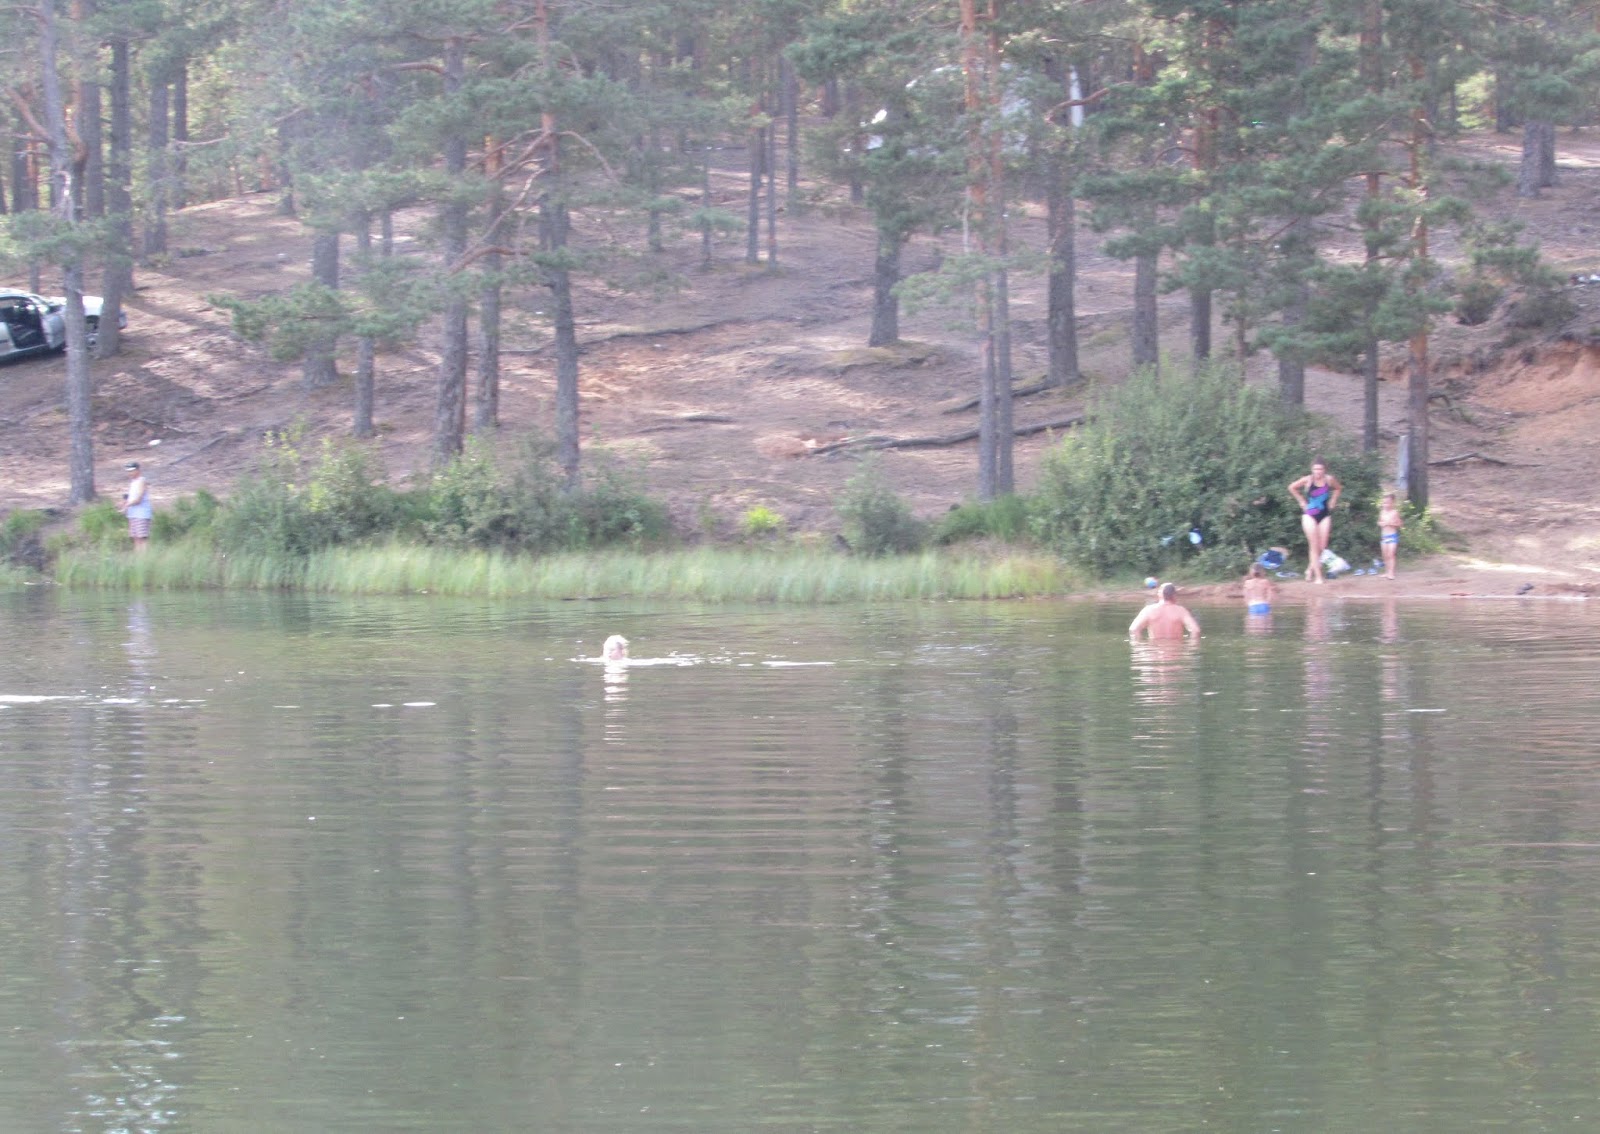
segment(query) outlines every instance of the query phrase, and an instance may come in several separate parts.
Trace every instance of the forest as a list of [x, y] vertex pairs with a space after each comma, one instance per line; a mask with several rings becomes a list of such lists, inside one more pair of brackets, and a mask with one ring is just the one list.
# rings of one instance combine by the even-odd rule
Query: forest
[[[555, 461], [569, 479], [580, 467], [577, 278], [645, 292], [674, 286], [654, 254], [669, 235], [699, 234], [709, 264], [714, 243], [740, 241], [747, 265], [780, 264], [787, 220], [816, 205], [803, 186], [830, 182], [870, 215], [876, 235], [869, 346], [896, 342], [902, 304], [961, 298], [980, 343], [978, 497], [991, 500], [1014, 491], [1010, 285], [1019, 273], [1048, 279], [1049, 387], [1079, 382], [1074, 250], [1086, 223], [1105, 253], [1131, 263], [1133, 363], [1160, 363], [1159, 296], [1187, 294], [1192, 358], [1270, 352], [1283, 402], [1299, 405], [1308, 363], [1363, 370], [1369, 398], [1364, 444], [1376, 448], [1379, 351], [1403, 343], [1411, 413], [1406, 482], [1414, 505], [1428, 504], [1429, 329], [1448, 312], [1467, 322], [1509, 295], [1526, 326], [1560, 322], [1565, 284], [1515, 226], [1477, 212], [1473, 195], [1505, 172], [1449, 157], [1442, 143], [1469, 129], [1519, 132], [1516, 194], [1536, 199], [1553, 181], [1556, 128], [1592, 122], [1600, 44], [1594, 9], [1565, 0], [621, 0], [44, 0], [16, 10], [0, 64], [7, 160], [0, 164], [0, 267], [31, 291], [65, 296], [72, 503], [94, 497], [92, 356], [120, 350], [117, 316], [141, 269], [185, 254], [169, 237], [169, 217], [192, 204], [265, 191], [313, 237], [309, 281], [257, 298], [219, 295], [239, 334], [302, 366], [306, 390], [333, 385], [341, 353], [354, 359], [352, 435], [371, 436], [384, 352], [427, 333], [439, 348], [431, 459], [442, 468], [498, 423], [502, 317], [510, 297], [537, 293], [553, 340]], [[735, 152], [749, 176], [740, 201], [713, 195], [711, 170]], [[1011, 239], [1008, 218], [1025, 202], [1047, 217], [1043, 243]], [[910, 269], [901, 255], [916, 236], [945, 236], [938, 263]], [[105, 306], [95, 342], [85, 336], [82, 295], [95, 278]], [[1466, 254], [1449, 269], [1435, 255], [1442, 234]], [[418, 240], [395, 240], [400, 217], [426, 219]]]

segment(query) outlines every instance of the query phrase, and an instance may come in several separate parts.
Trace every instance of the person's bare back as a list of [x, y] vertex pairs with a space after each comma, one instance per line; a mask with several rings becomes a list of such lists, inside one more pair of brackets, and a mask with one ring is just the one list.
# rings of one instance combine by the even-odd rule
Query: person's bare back
[[1176, 586], [1168, 582], [1159, 589], [1159, 602], [1146, 606], [1135, 618], [1129, 628], [1129, 636], [1136, 639], [1145, 633], [1152, 640], [1173, 640], [1182, 639], [1186, 633], [1197, 639], [1201, 633], [1198, 623], [1186, 608], [1176, 603]]

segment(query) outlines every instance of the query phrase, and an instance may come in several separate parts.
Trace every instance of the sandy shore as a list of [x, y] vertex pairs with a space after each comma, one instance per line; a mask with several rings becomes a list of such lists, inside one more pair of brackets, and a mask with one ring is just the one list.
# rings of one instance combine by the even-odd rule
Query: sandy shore
[[[1557, 598], [1573, 600], [1600, 594], [1600, 583], [1591, 572], [1567, 571], [1532, 565], [1493, 562], [1461, 555], [1441, 555], [1411, 562], [1402, 562], [1393, 581], [1378, 575], [1344, 575], [1317, 586], [1298, 578], [1278, 578], [1277, 603], [1299, 603], [1311, 597], [1365, 600], [1393, 597], [1407, 599], [1442, 599]], [[1180, 601], [1206, 602], [1243, 599], [1239, 581], [1229, 583], [1189, 585], [1179, 584]], [[1117, 592], [1104, 597], [1125, 597], [1125, 592]]]

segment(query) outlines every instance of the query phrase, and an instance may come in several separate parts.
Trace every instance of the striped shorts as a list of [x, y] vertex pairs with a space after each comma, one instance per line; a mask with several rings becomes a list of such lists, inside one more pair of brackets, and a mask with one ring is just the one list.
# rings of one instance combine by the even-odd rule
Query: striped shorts
[[128, 519], [129, 533], [130, 537], [136, 539], [144, 539], [149, 537], [151, 528], [151, 519], [147, 517], [131, 517]]

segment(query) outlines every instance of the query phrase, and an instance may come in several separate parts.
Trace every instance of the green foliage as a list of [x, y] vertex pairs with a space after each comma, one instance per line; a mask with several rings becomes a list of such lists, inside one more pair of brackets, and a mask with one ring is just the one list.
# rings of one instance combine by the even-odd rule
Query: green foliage
[[469, 439], [463, 453], [434, 475], [426, 490], [426, 504], [422, 529], [427, 542], [459, 548], [508, 549], [518, 545], [522, 537], [522, 527], [513, 493], [502, 474], [492, 450], [477, 436]]
[[687, 551], [608, 550], [605, 554], [567, 552], [541, 557], [392, 543], [322, 550], [306, 557], [242, 555], [221, 556], [192, 542], [154, 547], [139, 556], [91, 549], [65, 552], [56, 567], [56, 578], [66, 586], [132, 589], [222, 588], [237, 589], [297, 589], [341, 594], [391, 594], [422, 593], [496, 598], [583, 599], [599, 596], [725, 602], [825, 603], [917, 599], [996, 599], [1061, 594], [1083, 584], [1052, 556], [1031, 553], [988, 557], [927, 554], [870, 559], [788, 548], [780, 552], [706, 547]]
[[1538, 245], [1520, 243], [1521, 222], [1502, 222], [1470, 225], [1466, 234], [1475, 281], [1489, 279], [1520, 290], [1520, 294], [1508, 313], [1508, 320], [1514, 328], [1554, 330], [1573, 316], [1576, 308], [1564, 290], [1562, 277], [1542, 260]]
[[927, 538], [926, 526], [914, 517], [907, 505], [887, 484], [879, 459], [874, 456], [863, 461], [860, 471], [846, 483], [837, 510], [843, 522], [845, 539], [856, 554], [872, 557], [915, 552], [921, 549]]
[[77, 531], [68, 541], [77, 546], [124, 546], [129, 542], [127, 519], [116, 505], [109, 501], [101, 500], [85, 506], [79, 513], [77, 519]]
[[1570, 297], [1556, 286], [1530, 288], [1513, 304], [1507, 319], [1515, 327], [1523, 329], [1554, 330], [1571, 319], [1576, 312], [1576, 307]]
[[43, 566], [45, 557], [40, 535], [49, 518], [45, 511], [18, 509], [11, 512], [0, 525], [0, 564], [39, 569]]
[[[1243, 384], [1234, 370], [1214, 365], [1190, 377], [1143, 371], [1095, 400], [1091, 421], [1067, 437], [1046, 460], [1035, 502], [1035, 532], [1068, 561], [1103, 576], [1125, 571], [1162, 574], [1184, 564], [1206, 573], [1232, 572], [1245, 566], [1258, 548], [1290, 544], [1301, 538], [1298, 513], [1285, 486], [1306, 473], [1313, 458], [1321, 456], [1344, 485], [1333, 545], [1348, 557], [1376, 545], [1372, 500], [1378, 487], [1375, 467], [1349, 440], [1330, 436], [1310, 416], [1288, 410], [1269, 392]], [[1198, 546], [1187, 538], [1193, 529], [1202, 533]]]
[[1029, 504], [1023, 497], [1008, 495], [986, 502], [967, 502], [953, 508], [933, 524], [930, 541], [937, 546], [947, 546], [963, 542], [990, 539], [1013, 544], [1031, 541]]
[[351, 329], [351, 314], [345, 294], [314, 283], [303, 283], [283, 292], [251, 300], [223, 294], [205, 296], [208, 303], [232, 313], [234, 332], [248, 341], [265, 343], [275, 361], [286, 362], [300, 359], [315, 342], [328, 341]]
[[210, 541], [213, 536], [214, 525], [222, 509], [222, 502], [209, 491], [202, 489], [192, 496], [180, 497], [168, 508], [155, 513], [152, 521], [151, 538], [153, 543], [175, 543], [186, 538]]
[[751, 538], [762, 538], [771, 536], [780, 531], [784, 525], [782, 516], [765, 506], [757, 505], [747, 510], [742, 518], [741, 526], [745, 535]]
[[1402, 550], [1408, 556], [1423, 556], [1441, 553], [1457, 542], [1455, 535], [1444, 526], [1430, 509], [1418, 507], [1409, 500], [1401, 503], [1403, 525]]
[[400, 511], [393, 492], [380, 483], [373, 456], [369, 450], [352, 442], [336, 443], [325, 438], [315, 461], [305, 456], [298, 445], [304, 430], [298, 428], [268, 436], [258, 466], [241, 480], [212, 525], [218, 547], [233, 554], [304, 555], [321, 548], [358, 542], [392, 530]]
[[554, 444], [541, 435], [529, 434], [503, 455], [475, 437], [462, 455], [434, 476], [419, 507], [425, 539], [448, 547], [528, 551], [536, 553], [663, 539], [670, 528], [664, 507], [647, 496], [624, 471], [601, 460], [589, 462], [595, 466], [580, 485], [569, 487], [556, 459]]
[[1455, 312], [1459, 321], [1464, 325], [1476, 326], [1487, 322], [1505, 294], [1503, 288], [1494, 281], [1475, 275], [1462, 284], [1456, 300]]

